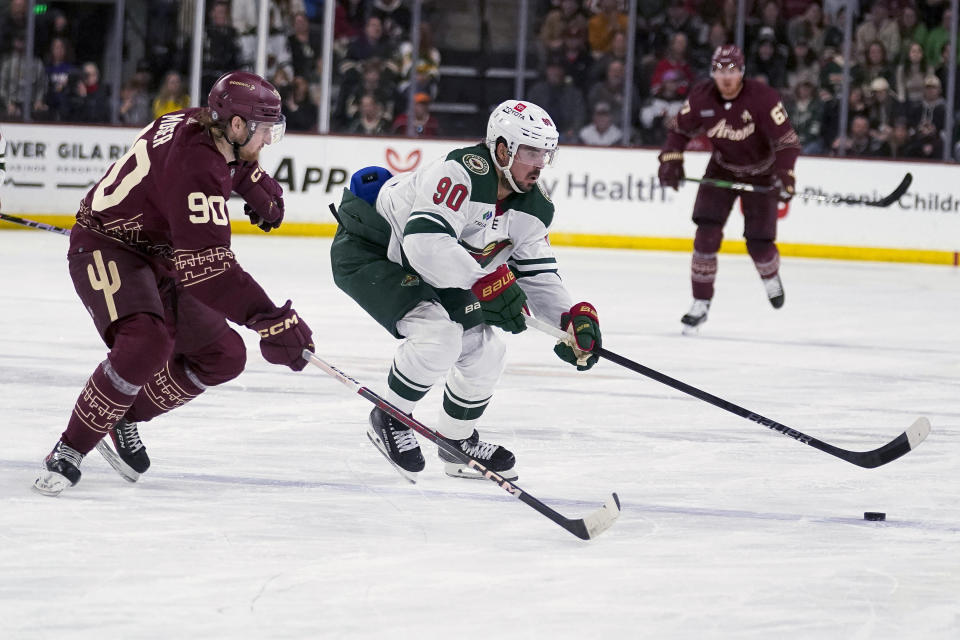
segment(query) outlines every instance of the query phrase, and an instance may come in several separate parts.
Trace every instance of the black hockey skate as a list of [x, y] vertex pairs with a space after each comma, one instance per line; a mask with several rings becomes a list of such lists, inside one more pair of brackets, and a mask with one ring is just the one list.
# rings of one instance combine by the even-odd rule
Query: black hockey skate
[[[446, 442], [482, 464], [488, 469], [495, 472], [506, 480], [516, 480], [518, 475], [514, 468], [515, 464], [515, 457], [513, 453], [499, 445], [480, 441], [478, 432], [474, 430], [470, 437], [462, 440], [443, 438]], [[438, 450], [439, 456], [445, 464], [445, 473], [449, 476], [458, 478], [479, 479], [484, 477], [480, 472], [441, 449]]]
[[136, 482], [140, 477], [150, 466], [150, 460], [138, 432], [137, 423], [121, 418], [109, 431], [110, 438], [114, 444], [112, 449], [106, 438], [102, 439], [97, 445], [97, 449], [105, 459], [122, 477], [130, 482]]
[[779, 274], [762, 280], [769, 300], [772, 306], [778, 309], [782, 307], [785, 300], [785, 296], [781, 280]]
[[699, 328], [707, 319], [707, 315], [710, 307], [711, 301], [702, 299], [694, 299], [693, 304], [688, 312], [680, 319], [683, 325], [682, 332], [685, 336], [699, 333]]
[[377, 448], [394, 466], [403, 477], [412, 483], [416, 483], [417, 473], [423, 470], [425, 462], [414, 432], [387, 413], [376, 406], [370, 413], [367, 435], [370, 440]]
[[44, 469], [36, 480], [33, 487], [39, 493], [49, 496], [58, 496], [64, 489], [76, 485], [82, 476], [79, 467], [84, 455], [58, 440], [57, 444], [44, 460]]

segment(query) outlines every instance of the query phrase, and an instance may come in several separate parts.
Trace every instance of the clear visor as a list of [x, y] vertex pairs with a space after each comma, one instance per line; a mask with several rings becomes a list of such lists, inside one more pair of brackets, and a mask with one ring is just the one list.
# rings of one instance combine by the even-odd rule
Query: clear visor
[[252, 137], [258, 135], [258, 131], [263, 136], [264, 144], [268, 145], [280, 143], [284, 135], [286, 126], [284, 115], [281, 114], [279, 120], [275, 122], [266, 122], [248, 121], [249, 129]]
[[712, 73], [715, 75], [738, 75], [742, 73], [741, 68], [736, 63], [732, 62], [725, 63], [717, 62], [712, 65]]
[[520, 145], [516, 152], [515, 161], [523, 164], [541, 168], [552, 166], [558, 151], [557, 149], [550, 150], [534, 148], [527, 145]]

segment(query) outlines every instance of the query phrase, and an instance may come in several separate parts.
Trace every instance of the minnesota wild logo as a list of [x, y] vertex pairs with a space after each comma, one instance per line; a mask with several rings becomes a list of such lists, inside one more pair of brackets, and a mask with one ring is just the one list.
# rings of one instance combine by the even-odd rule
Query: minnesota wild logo
[[494, 241], [481, 248], [472, 247], [461, 240], [459, 244], [477, 261], [480, 266], [487, 266], [499, 253], [513, 245], [509, 239]]
[[474, 154], [467, 154], [463, 156], [462, 161], [465, 167], [477, 175], [486, 175], [490, 169], [489, 163], [481, 156]]
[[420, 280], [418, 276], [410, 274], [406, 274], [401, 282], [400, 286], [405, 287], [414, 287], [420, 285]]

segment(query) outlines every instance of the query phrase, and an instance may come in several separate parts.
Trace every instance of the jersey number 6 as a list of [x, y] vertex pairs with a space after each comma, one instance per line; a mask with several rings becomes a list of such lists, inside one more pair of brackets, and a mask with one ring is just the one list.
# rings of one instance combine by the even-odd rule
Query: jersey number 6
[[466, 187], [461, 184], [453, 184], [449, 177], [443, 177], [438, 184], [433, 199], [434, 203], [439, 205], [446, 200], [446, 204], [452, 211], [458, 211], [462, 204], [468, 192]]

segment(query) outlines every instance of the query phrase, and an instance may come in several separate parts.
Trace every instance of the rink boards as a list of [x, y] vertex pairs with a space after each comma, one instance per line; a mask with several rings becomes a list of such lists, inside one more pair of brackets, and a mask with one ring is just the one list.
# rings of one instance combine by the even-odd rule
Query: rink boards
[[[915, 177], [907, 193], [888, 209], [794, 199], [781, 214], [778, 237], [782, 254], [798, 256], [957, 264], [960, 247], [960, 183], [957, 165], [804, 157], [796, 165], [798, 191], [813, 194], [852, 196], [876, 199], [890, 193], [908, 171]], [[544, 172], [540, 183], [558, 207], [550, 239], [554, 244], [689, 251], [694, 228], [689, 216], [698, 189], [690, 182], [678, 191], [660, 189], [657, 179], [657, 150], [563, 146], [554, 167]], [[117, 127], [4, 124], [3, 132], [8, 141], [6, 181], [0, 194], [3, 212], [61, 225], [70, 224], [82, 196], [128, 148], [137, 130]], [[287, 214], [281, 232], [300, 235], [332, 235], [336, 225], [327, 205], [337, 201], [352, 172], [369, 165], [385, 166], [393, 172], [410, 171], [456, 147], [474, 144], [470, 141], [402, 139], [288, 134], [278, 147], [265, 149], [261, 164], [284, 185]], [[724, 251], [744, 252], [739, 205], [725, 230]], [[687, 176], [701, 176], [709, 154], [688, 151], [685, 164]], [[234, 227], [239, 233], [253, 229], [235, 214]]]

